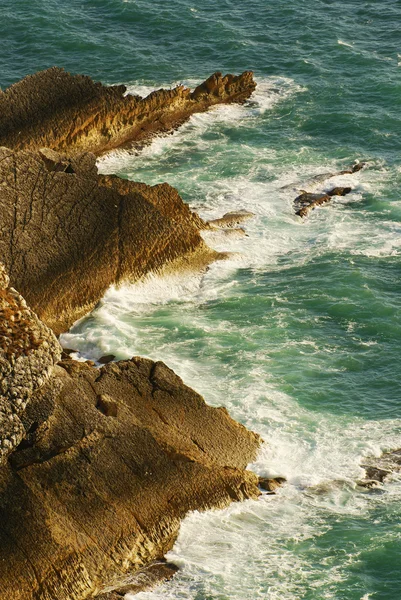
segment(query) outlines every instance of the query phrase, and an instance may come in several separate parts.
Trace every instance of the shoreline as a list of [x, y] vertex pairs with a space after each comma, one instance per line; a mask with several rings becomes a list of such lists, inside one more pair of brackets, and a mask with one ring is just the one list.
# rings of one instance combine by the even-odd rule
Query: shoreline
[[[12, 412], [13, 378], [9, 392], [1, 379], [0, 434], [3, 440], [0, 505], [7, 522], [0, 529], [0, 560], [9, 565], [0, 578], [0, 598], [78, 600], [96, 596], [107, 586], [121, 586], [126, 572], [134, 572], [164, 555], [176, 539], [181, 519], [188, 511], [224, 507], [234, 501], [259, 497], [258, 477], [244, 469], [255, 458], [260, 438], [231, 419], [225, 409], [210, 407], [163, 363], [138, 358], [110, 363], [98, 369], [91, 364], [60, 357], [61, 349], [52, 332], [61, 333], [80, 317], [89, 313], [110, 285], [143, 278], [148, 273], [174, 273], [205, 269], [210, 262], [225, 256], [208, 248], [198, 232], [208, 225], [188, 209], [174, 188], [166, 184], [150, 186], [98, 174], [93, 153], [65, 154], [66, 143], [61, 133], [61, 150], [41, 147], [49, 135], [45, 130], [34, 139], [32, 126], [15, 142], [15, 149], [1, 147], [0, 171], [3, 227], [0, 238], [7, 277], [3, 276], [0, 311], [5, 319], [0, 364], [20, 364], [22, 379], [27, 381], [24, 400]], [[195, 89], [151, 94], [146, 100], [151, 105], [181, 94], [204, 111], [209, 103], [241, 101], [254, 90], [251, 74], [222, 78], [218, 73]], [[14, 347], [14, 339], [29, 363], [41, 347], [53, 349], [43, 376], [40, 357], [38, 377], [30, 384], [30, 371]], [[20, 90], [32, 89], [34, 76], [0, 94], [0, 103], [11, 110]], [[18, 306], [27, 307], [24, 299], [8, 285], [18, 289], [43, 322], [28, 308], [22, 314], [10, 298], [17, 298]], [[21, 324], [29, 333], [20, 342], [21, 326], [14, 331], [12, 322], [22, 318]], [[15, 424], [13, 432], [3, 429], [8, 414]], [[106, 96], [121, 93], [121, 89], [104, 89], [94, 84]], [[31, 531], [35, 531], [35, 552], [31, 552]], [[182, 122], [184, 110], [168, 123]], [[41, 329], [40, 340], [32, 328], [37, 322]], [[15, 139], [10, 131], [0, 142]], [[32, 516], [21, 521], [21, 509]], [[20, 503], [14, 507], [11, 500], [17, 494]], [[85, 133], [85, 148], [92, 138]], [[18, 113], [11, 122], [20, 124]]]

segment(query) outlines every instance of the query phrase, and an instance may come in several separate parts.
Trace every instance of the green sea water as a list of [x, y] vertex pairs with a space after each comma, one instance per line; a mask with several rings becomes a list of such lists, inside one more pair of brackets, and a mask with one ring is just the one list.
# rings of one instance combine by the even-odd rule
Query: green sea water
[[[401, 596], [401, 478], [395, 475], [380, 489], [362, 492], [354, 483], [364, 475], [360, 465], [365, 457], [401, 447], [401, 316], [400, 312], [401, 220], [401, 3], [397, 0], [313, 0], [236, 2], [232, 0], [149, 2], [144, 0], [16, 1], [3, 0], [0, 10], [0, 85], [3, 89], [25, 75], [56, 64], [107, 83], [126, 83], [129, 91], [146, 94], [153, 89], [183, 82], [193, 86], [217, 69], [227, 73], [253, 69], [258, 86], [253, 98], [243, 106], [224, 106], [194, 117], [173, 135], [157, 139], [139, 155], [117, 151], [99, 161], [99, 170], [152, 184], [167, 181], [177, 187], [184, 199], [207, 220], [243, 207], [256, 215], [246, 225], [246, 238], [209, 233], [206, 239], [212, 247], [233, 252], [229, 260], [215, 264], [204, 274], [185, 277], [151, 278], [142, 284], [109, 290], [98, 309], [63, 337], [63, 343], [94, 359], [111, 352], [121, 359], [140, 354], [165, 361], [213, 405], [226, 405], [233, 417], [261, 434], [267, 443], [252, 468], [262, 475], [284, 475], [288, 481], [278, 494], [232, 506], [228, 510], [188, 516], [170, 558], [182, 567], [176, 579], [152, 592], [138, 594], [138, 600], [248, 600], [256, 598], [288, 600], [398, 600]], [[316, 210], [304, 222], [294, 215], [292, 203], [300, 188], [318, 192], [339, 185], [351, 185], [352, 193]], [[342, 170], [358, 159], [368, 166], [358, 174], [338, 176], [321, 183], [309, 182], [314, 175]]]

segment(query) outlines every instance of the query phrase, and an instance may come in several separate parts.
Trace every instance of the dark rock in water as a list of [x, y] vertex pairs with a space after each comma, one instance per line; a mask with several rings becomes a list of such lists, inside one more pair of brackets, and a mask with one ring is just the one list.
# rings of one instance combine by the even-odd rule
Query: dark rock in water
[[79, 352], [77, 350], [69, 348], [63, 348], [62, 351], [65, 355], [65, 359], [66, 358], [70, 357], [71, 354]]
[[361, 480], [357, 481], [357, 485], [364, 488], [369, 489], [373, 489], [381, 486], [382, 485], [380, 481], [373, 479], [363, 479], [365, 480]]
[[371, 466], [367, 466], [369, 467], [365, 467], [366, 472], [366, 476], [368, 480], [372, 480], [380, 482], [383, 482], [386, 477], [390, 474], [391, 474], [391, 470], [387, 470], [381, 469], [377, 467]]
[[157, 585], [172, 579], [179, 569], [175, 564], [164, 560], [165, 561], [157, 561], [142, 569], [135, 574], [126, 585], [109, 592], [103, 593], [96, 597], [96, 600], [119, 600], [127, 594], [136, 594], [142, 591], [150, 590]]
[[331, 197], [336, 196], [344, 196], [351, 192], [353, 188], [347, 187], [336, 187], [327, 192], [314, 194], [304, 191], [293, 201], [296, 209], [296, 214], [302, 217], [307, 216], [307, 214], [317, 206], [321, 205], [330, 201]]
[[344, 196], [348, 194], [352, 191], [352, 187], [336, 187], [331, 190], [327, 192], [327, 195], [331, 197], [336, 196]]
[[48, 169], [42, 153], [16, 152], [0, 147], [0, 254], [10, 277], [11, 285], [19, 290], [36, 313], [57, 334], [67, 330], [74, 321], [88, 313], [98, 302], [110, 285], [129, 279], [134, 281], [151, 272], [157, 271], [174, 262], [176, 270], [203, 267], [218, 257], [217, 253], [209, 249], [202, 239], [199, 230], [205, 224], [184, 204], [176, 190], [167, 184], [153, 186], [121, 180], [112, 176], [98, 176], [94, 155], [86, 153], [68, 159], [61, 155], [56, 160], [71, 162], [74, 174]]
[[99, 358], [97, 362], [101, 364], [106, 364], [113, 361], [116, 358], [115, 355], [111, 354], [107, 355], [105, 355], [100, 358]]
[[247, 71], [238, 76], [215, 73], [193, 91], [181, 85], [171, 90], [160, 89], [151, 93], [145, 98], [126, 94], [126, 86], [105, 86], [84, 75], [72, 75], [57, 67], [46, 70], [27, 77], [0, 93], [0, 144], [13, 149], [35, 150], [44, 147], [67, 152], [90, 151], [98, 155], [128, 143], [142, 143], [157, 134], [168, 132], [185, 122], [193, 113], [206, 111], [210, 106], [221, 103], [241, 103], [250, 97], [256, 86], [252, 72]]
[[261, 489], [274, 494], [276, 489], [282, 486], [286, 481], [285, 477], [267, 478], [259, 477], [258, 484]]

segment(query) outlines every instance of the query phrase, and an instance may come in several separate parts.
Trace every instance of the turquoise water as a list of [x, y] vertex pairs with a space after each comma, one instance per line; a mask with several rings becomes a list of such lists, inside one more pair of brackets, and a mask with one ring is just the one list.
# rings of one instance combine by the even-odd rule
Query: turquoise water
[[[0, 85], [4, 88], [26, 74], [56, 64], [110, 83], [122, 83], [141, 93], [182, 82], [194, 85], [215, 70], [238, 72], [253, 69], [259, 86], [247, 105], [221, 107], [194, 117], [171, 137], [157, 139], [138, 156], [118, 151], [99, 161], [100, 170], [151, 183], [169, 181], [204, 218], [214, 218], [230, 210], [244, 208], [255, 213], [255, 218], [245, 224], [247, 237], [231, 238], [218, 233], [206, 236], [210, 246], [234, 252], [229, 260], [212, 265], [207, 274], [161, 280], [155, 277], [142, 284], [109, 291], [98, 309], [63, 338], [63, 343], [94, 359], [111, 352], [122, 359], [137, 354], [164, 360], [213, 405], [225, 405], [234, 417], [261, 434], [267, 443], [252, 468], [262, 475], [283, 474], [289, 481], [276, 496], [232, 506], [225, 511], [189, 515], [170, 557], [183, 568], [175, 580], [153, 592], [139, 594], [139, 600], [305, 599], [396, 600], [401, 597], [401, 478], [396, 476], [377, 491], [363, 492], [355, 486], [363, 457], [401, 446], [400, 304], [401, 202], [399, 193], [401, 181], [401, 3], [395, 0], [367, 1], [310, 0], [241, 3], [230, 0], [150, 2], [139, 0], [34, 1], [2, 2]], [[353, 193], [313, 212], [304, 222], [293, 215], [292, 201], [300, 187], [316, 192], [337, 185], [352, 185]], [[367, 168], [357, 174], [336, 177], [321, 184], [307, 184], [312, 175], [344, 169], [356, 160], [367, 160]]]

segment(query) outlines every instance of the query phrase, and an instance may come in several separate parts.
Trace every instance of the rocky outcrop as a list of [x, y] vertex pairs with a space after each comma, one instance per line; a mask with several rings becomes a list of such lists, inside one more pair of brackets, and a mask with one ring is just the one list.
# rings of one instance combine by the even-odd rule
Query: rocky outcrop
[[238, 211], [226, 213], [220, 218], [212, 220], [207, 222], [208, 227], [212, 229], [234, 229], [240, 224], [254, 217], [255, 214], [244, 209]]
[[383, 453], [380, 457], [367, 457], [363, 465], [361, 465], [365, 470], [366, 478], [358, 483], [364, 487], [374, 487], [381, 484], [394, 473], [399, 473], [401, 470], [401, 448]]
[[37, 317], [27, 306], [22, 297], [13, 289], [9, 287], [8, 277], [2, 264], [0, 262], [0, 468], [10, 454], [25, 436], [25, 430], [22, 424], [25, 410], [33, 395], [46, 381], [52, 372], [53, 365], [60, 359], [61, 349], [54, 335]]
[[126, 94], [126, 86], [105, 86], [84, 75], [72, 75], [62, 69], [55, 67], [27, 77], [0, 93], [0, 144], [17, 150], [47, 147], [65, 152], [90, 151], [98, 155], [125, 144], [142, 143], [157, 133], [165, 133], [179, 126], [195, 112], [201, 112], [218, 103], [244, 102], [252, 93], [256, 86], [251, 71], [238, 76], [215, 73], [193, 91], [181, 85], [173, 89], [155, 91], [145, 98]]
[[182, 269], [204, 266], [220, 256], [205, 245], [198, 231], [207, 225], [184, 204], [176, 191], [167, 184], [152, 186], [98, 175], [94, 155], [127, 143], [142, 143], [155, 133], [169, 131], [193, 114], [220, 102], [243, 102], [255, 87], [251, 72], [238, 77], [216, 74], [192, 92], [183, 87], [155, 92], [144, 99], [126, 95], [124, 86], [105, 87], [83, 76], [72, 76], [57, 68], [29, 77], [0, 94], [0, 174], [0, 254], [13, 285], [21, 292], [38, 316], [24, 302], [0, 266], [0, 600], [82, 600], [95, 597], [114, 598], [141, 585], [145, 567], [156, 561], [150, 580], [170, 576], [159, 563], [176, 539], [180, 522], [188, 511], [224, 507], [233, 501], [259, 496], [258, 477], [244, 469], [255, 458], [261, 438], [233, 421], [224, 408], [211, 408], [163, 363], [140, 358], [107, 364], [98, 371], [93, 363], [72, 361], [66, 352], [60, 363], [61, 349], [49, 326], [57, 333], [64, 331], [77, 319], [90, 311], [110, 285], [140, 278], [170, 266]]
[[41, 319], [57, 333], [67, 330], [75, 320], [87, 314], [97, 303], [110, 285], [129, 279], [137, 280], [174, 262], [177, 269], [204, 266], [219, 256], [202, 241], [199, 231], [204, 222], [184, 204], [176, 190], [167, 184], [153, 186], [121, 180], [114, 176], [98, 176], [94, 154], [86, 153], [68, 157], [47, 149], [36, 152], [15, 152], [6, 148], [0, 148], [0, 255], [6, 266], [12, 285], [20, 291]]
[[327, 192], [314, 194], [304, 191], [294, 200], [294, 204], [296, 211], [296, 215], [303, 217], [307, 216], [309, 212], [313, 210], [317, 207], [330, 201], [333, 196], [344, 196], [348, 194], [353, 190], [349, 187], [336, 187]]
[[188, 511], [224, 507], [234, 500], [258, 497], [258, 476], [244, 470], [246, 464], [254, 459], [260, 442], [259, 437], [233, 421], [224, 408], [211, 408], [163, 363], [138, 358], [109, 364], [99, 370], [85, 363], [66, 360], [58, 364], [51, 380], [36, 393], [20, 418], [27, 436], [0, 470], [0, 600], [71, 600], [89, 598], [133, 582], [131, 575], [153, 560], [161, 558], [174, 542], [182, 518]]

